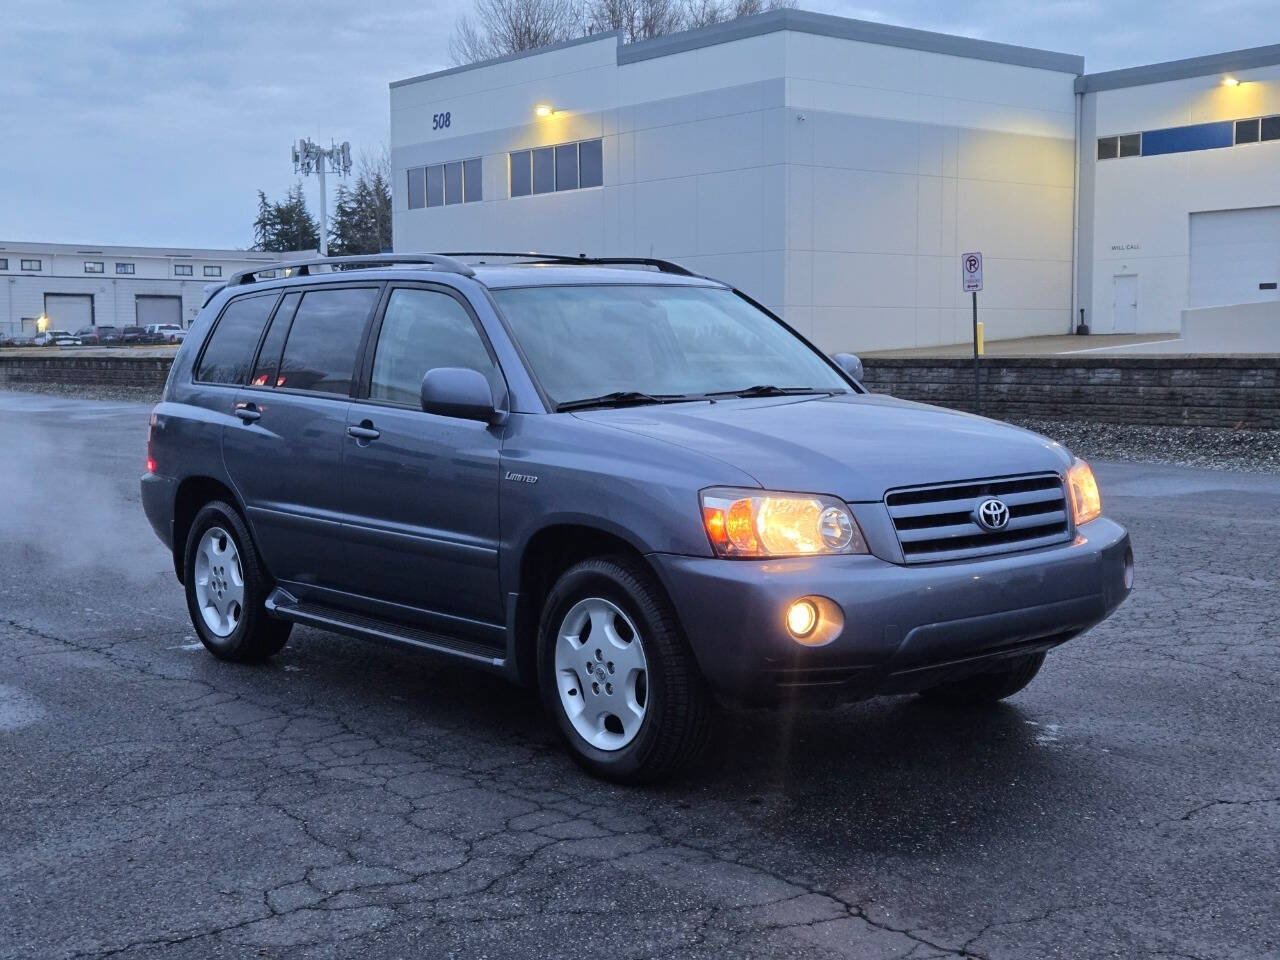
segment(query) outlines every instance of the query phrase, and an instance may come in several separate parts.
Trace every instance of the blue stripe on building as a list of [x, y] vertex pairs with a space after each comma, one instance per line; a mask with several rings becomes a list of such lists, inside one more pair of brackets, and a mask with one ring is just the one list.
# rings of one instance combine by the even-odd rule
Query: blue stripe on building
[[1141, 155], [1148, 156], [1234, 146], [1234, 121], [1224, 121], [1148, 131], [1142, 133]]

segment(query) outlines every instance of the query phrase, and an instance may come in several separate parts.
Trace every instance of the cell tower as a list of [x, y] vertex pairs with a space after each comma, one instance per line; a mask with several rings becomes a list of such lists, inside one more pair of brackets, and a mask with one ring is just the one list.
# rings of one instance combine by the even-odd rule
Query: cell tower
[[297, 140], [292, 146], [292, 158], [295, 174], [308, 175], [315, 173], [319, 181], [320, 195], [320, 254], [327, 257], [327, 216], [326, 173], [333, 173], [343, 178], [350, 174], [352, 167], [349, 140], [338, 144], [332, 141], [329, 148], [322, 148], [308, 138]]

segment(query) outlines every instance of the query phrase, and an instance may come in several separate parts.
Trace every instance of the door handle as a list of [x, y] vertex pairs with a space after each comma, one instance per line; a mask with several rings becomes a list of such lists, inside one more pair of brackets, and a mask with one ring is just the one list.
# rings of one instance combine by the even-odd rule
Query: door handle
[[348, 426], [347, 431], [348, 435], [360, 441], [371, 441], [380, 437], [380, 431], [374, 428], [371, 421], [365, 420], [359, 425]]
[[253, 402], [242, 402], [235, 405], [234, 414], [245, 423], [248, 424], [261, 419], [261, 413]]

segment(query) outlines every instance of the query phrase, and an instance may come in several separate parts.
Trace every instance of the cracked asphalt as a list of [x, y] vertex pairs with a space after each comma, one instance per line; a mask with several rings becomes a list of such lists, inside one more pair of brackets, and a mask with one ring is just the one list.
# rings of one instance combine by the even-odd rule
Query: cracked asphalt
[[587, 778], [561, 752], [534, 696], [458, 666], [303, 628], [271, 664], [251, 668], [215, 662], [196, 643], [170, 563], [138, 506], [147, 407], [0, 392], [0, 923], [0, 958], [664, 957], [1051, 958], [1276, 958], [1280, 944], [1280, 476], [1113, 463], [1098, 465], [1107, 512], [1131, 528], [1139, 571], [1136, 592], [1107, 623], [1053, 653], [1033, 686], [994, 710], [946, 711], [911, 698], [877, 700], [828, 712], [733, 712], [724, 719], [709, 761], [679, 782], [655, 789], [622, 789]]

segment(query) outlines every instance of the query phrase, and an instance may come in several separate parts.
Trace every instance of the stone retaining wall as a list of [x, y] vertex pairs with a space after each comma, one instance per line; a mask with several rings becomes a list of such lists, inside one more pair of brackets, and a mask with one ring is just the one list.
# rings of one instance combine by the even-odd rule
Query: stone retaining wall
[[[1280, 357], [1052, 357], [982, 358], [982, 413], [998, 418], [1072, 419], [1098, 422], [1262, 428], [1280, 428]], [[868, 388], [912, 400], [967, 410], [974, 409], [972, 359], [932, 358], [868, 358], [864, 360]]]

